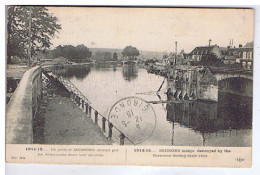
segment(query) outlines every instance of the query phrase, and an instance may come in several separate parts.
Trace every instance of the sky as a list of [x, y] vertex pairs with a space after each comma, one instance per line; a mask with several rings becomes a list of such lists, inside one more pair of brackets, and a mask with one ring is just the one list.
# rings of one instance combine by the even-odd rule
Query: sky
[[233, 41], [233, 45], [237, 47], [240, 44], [244, 45], [248, 42], [253, 41], [254, 35], [254, 11], [250, 9], [223, 9], [167, 8], [122, 8], [88, 7], [48, 7], [50, 13], [57, 17], [62, 28], [57, 37], [52, 40], [54, 47], [61, 45], [75, 45], [83, 44], [90, 48], [123, 48], [130, 44], [140, 50], [166, 52], [170, 52], [175, 51], [175, 42], [178, 42], [178, 52], [183, 48], [185, 52], [189, 52], [197, 46], [207, 46], [209, 43], [209, 39], [212, 39], [211, 44], [216, 44], [220, 46], [228, 46], [231, 38]]

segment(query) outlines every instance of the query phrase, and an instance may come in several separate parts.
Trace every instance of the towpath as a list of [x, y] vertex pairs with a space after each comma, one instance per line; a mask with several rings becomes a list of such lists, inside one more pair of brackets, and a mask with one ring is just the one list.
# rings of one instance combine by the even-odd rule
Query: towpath
[[53, 91], [49, 90], [45, 93], [42, 103], [40, 111], [40, 115], [39, 119], [35, 122], [35, 132], [34, 138], [35, 142], [45, 144], [55, 144], [78, 145], [109, 145], [113, 143], [105, 137], [99, 127], [93, 123], [92, 119], [88, 118], [86, 114], [71, 100], [65, 92], [62, 92], [59, 88]]

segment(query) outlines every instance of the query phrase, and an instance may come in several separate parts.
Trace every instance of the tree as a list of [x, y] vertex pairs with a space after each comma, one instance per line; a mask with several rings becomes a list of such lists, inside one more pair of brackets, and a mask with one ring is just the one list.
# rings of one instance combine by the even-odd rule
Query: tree
[[118, 56], [116, 52], [114, 52], [113, 56], [113, 60], [116, 61], [118, 60]]
[[107, 61], [111, 61], [112, 60], [111, 57], [111, 52], [103, 51], [97, 51], [95, 54], [95, 58], [97, 62], [102, 63], [103, 63]]
[[129, 46], [127, 46], [123, 49], [122, 54], [124, 57], [127, 57], [131, 60], [137, 59], [135, 57], [139, 56], [140, 55], [139, 50], [138, 51], [135, 47]]
[[[9, 63], [11, 62], [11, 58], [16, 56], [18, 57], [25, 58], [28, 52], [29, 40], [29, 22], [31, 19], [31, 56], [36, 55], [36, 52], [43, 51], [43, 52], [50, 48], [51, 44], [51, 40], [60, 29], [62, 25], [58, 24], [58, 18], [48, 13], [48, 9], [44, 7], [36, 6], [31, 7], [27, 6], [8, 6], [7, 25], [7, 62]], [[29, 17], [31, 13], [31, 18]]]
[[53, 50], [53, 55], [56, 59], [58, 57], [62, 57], [66, 58], [71, 61], [80, 62], [84, 62], [88, 61], [88, 58], [90, 58], [92, 53], [88, 50], [90, 49], [88, 48], [82, 44], [75, 47], [71, 45], [67, 45], [63, 46], [60, 45]]

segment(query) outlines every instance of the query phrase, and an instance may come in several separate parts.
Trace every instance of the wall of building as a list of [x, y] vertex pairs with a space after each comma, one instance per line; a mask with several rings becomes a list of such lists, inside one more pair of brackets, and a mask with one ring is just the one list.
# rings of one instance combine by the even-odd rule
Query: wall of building
[[6, 108], [6, 144], [33, 144], [33, 119], [37, 114], [41, 97], [42, 92], [41, 73], [41, 69], [38, 65], [25, 72], [18, 86], [10, 100]]

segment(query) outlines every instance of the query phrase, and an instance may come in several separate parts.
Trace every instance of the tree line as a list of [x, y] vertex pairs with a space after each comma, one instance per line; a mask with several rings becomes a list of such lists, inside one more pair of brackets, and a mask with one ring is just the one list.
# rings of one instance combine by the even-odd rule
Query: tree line
[[[114, 53], [107, 51], [98, 51], [93, 54], [87, 47], [83, 45], [79, 45], [75, 47], [71, 45], [67, 45], [63, 46], [60, 45], [53, 50], [52, 49], [52, 54], [53, 58], [63, 57], [68, 59], [69, 61], [78, 62], [88, 62], [94, 60], [98, 63], [103, 63], [107, 61], [118, 61], [119, 58], [118, 53], [114, 52]], [[134, 47], [130, 46], [126, 46], [123, 50], [122, 53], [123, 57], [125, 57], [129, 60], [136, 60], [138, 55], [140, 55], [139, 50], [138, 50]]]
[[53, 50], [52, 51], [53, 58], [63, 57], [68, 59], [69, 61], [78, 62], [86, 62], [90, 61], [91, 54], [92, 54], [90, 50], [85, 46], [83, 44], [75, 47], [71, 45], [66, 45], [62, 46], [60, 45]]
[[[25, 59], [28, 55], [28, 53], [31, 53], [31, 56], [35, 56], [39, 52], [44, 52], [50, 48], [51, 44], [51, 39], [58, 33], [62, 26], [58, 22], [58, 18], [49, 13], [47, 8], [40, 6], [9, 6], [7, 10], [8, 11], [7, 16], [7, 63], [11, 63], [13, 57], [17, 57]], [[29, 51], [29, 39], [31, 39], [31, 46]]]
[[[53, 58], [62, 57], [66, 58], [71, 61], [80, 62], [85, 62], [90, 61], [91, 55], [97, 62], [112, 61], [118, 61], [118, 54], [115, 52], [113, 53], [105, 51], [99, 51], [92, 55], [91, 51], [87, 47], [82, 44], [75, 47], [71, 45], [59, 46], [52, 50], [50, 48], [52, 44], [51, 39], [55, 37], [58, 32], [62, 29], [60, 24], [58, 22], [58, 18], [49, 13], [47, 8], [40, 6], [9, 6], [7, 16], [7, 64], [11, 63], [13, 58], [18, 57], [26, 60], [28, 58], [28, 54], [30, 54], [30, 57], [37, 56], [37, 54], [43, 54], [51, 56]], [[136, 60], [139, 55], [140, 55], [139, 50], [134, 47], [130, 46], [126, 46], [122, 51], [122, 55], [129, 60]]]

